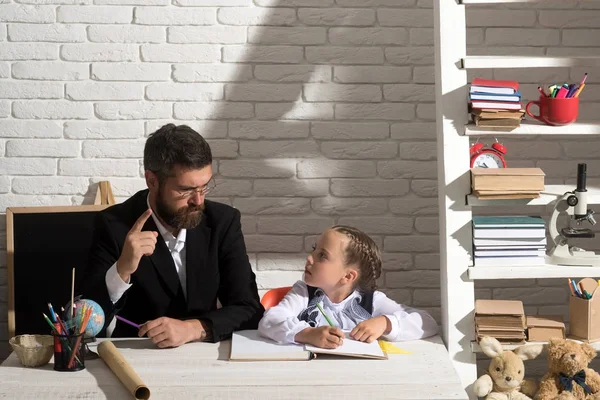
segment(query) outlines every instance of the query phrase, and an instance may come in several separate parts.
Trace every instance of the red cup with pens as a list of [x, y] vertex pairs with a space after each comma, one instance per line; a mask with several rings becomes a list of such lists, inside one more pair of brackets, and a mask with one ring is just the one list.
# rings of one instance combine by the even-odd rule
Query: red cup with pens
[[[578, 117], [579, 103], [579, 95], [584, 88], [587, 77], [587, 72], [579, 84], [572, 84], [552, 85], [546, 90], [541, 87], [537, 87], [541, 95], [538, 101], [530, 101], [526, 106], [526, 112], [529, 116], [546, 124], [554, 126], [562, 126], [570, 124], [576, 121]], [[533, 114], [530, 109], [533, 105], [537, 105], [539, 110], [539, 115]]]

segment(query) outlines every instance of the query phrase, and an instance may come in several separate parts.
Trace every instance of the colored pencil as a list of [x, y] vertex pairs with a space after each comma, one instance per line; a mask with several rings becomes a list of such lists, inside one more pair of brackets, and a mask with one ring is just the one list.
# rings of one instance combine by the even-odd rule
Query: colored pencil
[[577, 90], [575, 92], [572, 97], [578, 97], [584, 88], [585, 87], [585, 83], [583, 84], [581, 84]]
[[335, 327], [335, 326], [329, 318], [325, 313], [323, 309], [319, 303], [316, 304], [316, 305], [328, 323], [331, 327]]
[[44, 312], [43, 315], [43, 316], [45, 320], [50, 326], [53, 332], [57, 332], [55, 333], [59, 334], [56, 327]]
[[73, 319], [74, 315], [74, 294], [75, 276], [75, 268], [73, 268], [72, 271], [71, 293], [71, 316]]
[[48, 303], [49, 313], [50, 311], [50, 317], [53, 323], [56, 323], [57, 321], [55, 317], [55, 313], [51, 304], [52, 303]]
[[89, 308], [86, 313], [84, 320], [79, 330], [79, 335], [72, 350], [72, 352], [67, 365], [70, 368], [72, 368], [72, 365], [76, 356], [77, 350], [80, 346], [83, 335], [84, 335], [85, 329], [90, 318], [92, 309], [90, 308]]
[[120, 316], [116, 315], [115, 317], [119, 320], [136, 328], [139, 329], [141, 328], [141, 325], [139, 325]]

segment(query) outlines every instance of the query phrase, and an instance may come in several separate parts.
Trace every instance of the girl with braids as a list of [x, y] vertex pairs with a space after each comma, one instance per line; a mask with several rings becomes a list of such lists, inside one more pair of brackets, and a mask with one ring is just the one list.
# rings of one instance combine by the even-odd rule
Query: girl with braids
[[[259, 333], [280, 343], [305, 343], [324, 348], [336, 348], [342, 343], [346, 330], [353, 339], [366, 342], [371, 342], [380, 338], [391, 341], [414, 340], [434, 335], [438, 331], [437, 323], [427, 312], [401, 305], [390, 299], [383, 293], [377, 290], [376, 281], [380, 277], [382, 261], [380, 251], [372, 239], [360, 230], [348, 226], [336, 225], [322, 233], [307, 258], [304, 274], [304, 280], [296, 282], [279, 304], [267, 310], [259, 324]], [[319, 309], [319, 305], [324, 310], [325, 316]], [[329, 326], [328, 318], [334, 326]]]

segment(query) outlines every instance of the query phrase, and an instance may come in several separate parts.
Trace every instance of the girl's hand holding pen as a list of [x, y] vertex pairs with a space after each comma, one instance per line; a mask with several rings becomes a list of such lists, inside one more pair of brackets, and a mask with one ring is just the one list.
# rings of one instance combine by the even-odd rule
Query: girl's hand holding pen
[[295, 337], [295, 342], [309, 344], [317, 347], [329, 349], [334, 349], [341, 345], [345, 336], [344, 332], [340, 328], [328, 326], [323, 326], [315, 328], [309, 327], [299, 332]]
[[391, 331], [391, 323], [386, 316], [378, 316], [359, 323], [354, 327], [350, 333], [350, 337], [356, 340], [369, 343], [380, 338], [383, 335]]

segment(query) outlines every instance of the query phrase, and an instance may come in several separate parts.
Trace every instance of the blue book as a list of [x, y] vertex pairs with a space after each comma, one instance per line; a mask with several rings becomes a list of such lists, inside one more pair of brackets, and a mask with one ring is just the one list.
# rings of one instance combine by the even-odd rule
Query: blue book
[[478, 229], [503, 228], [545, 228], [545, 222], [540, 216], [475, 216], [473, 219], [473, 226]]

